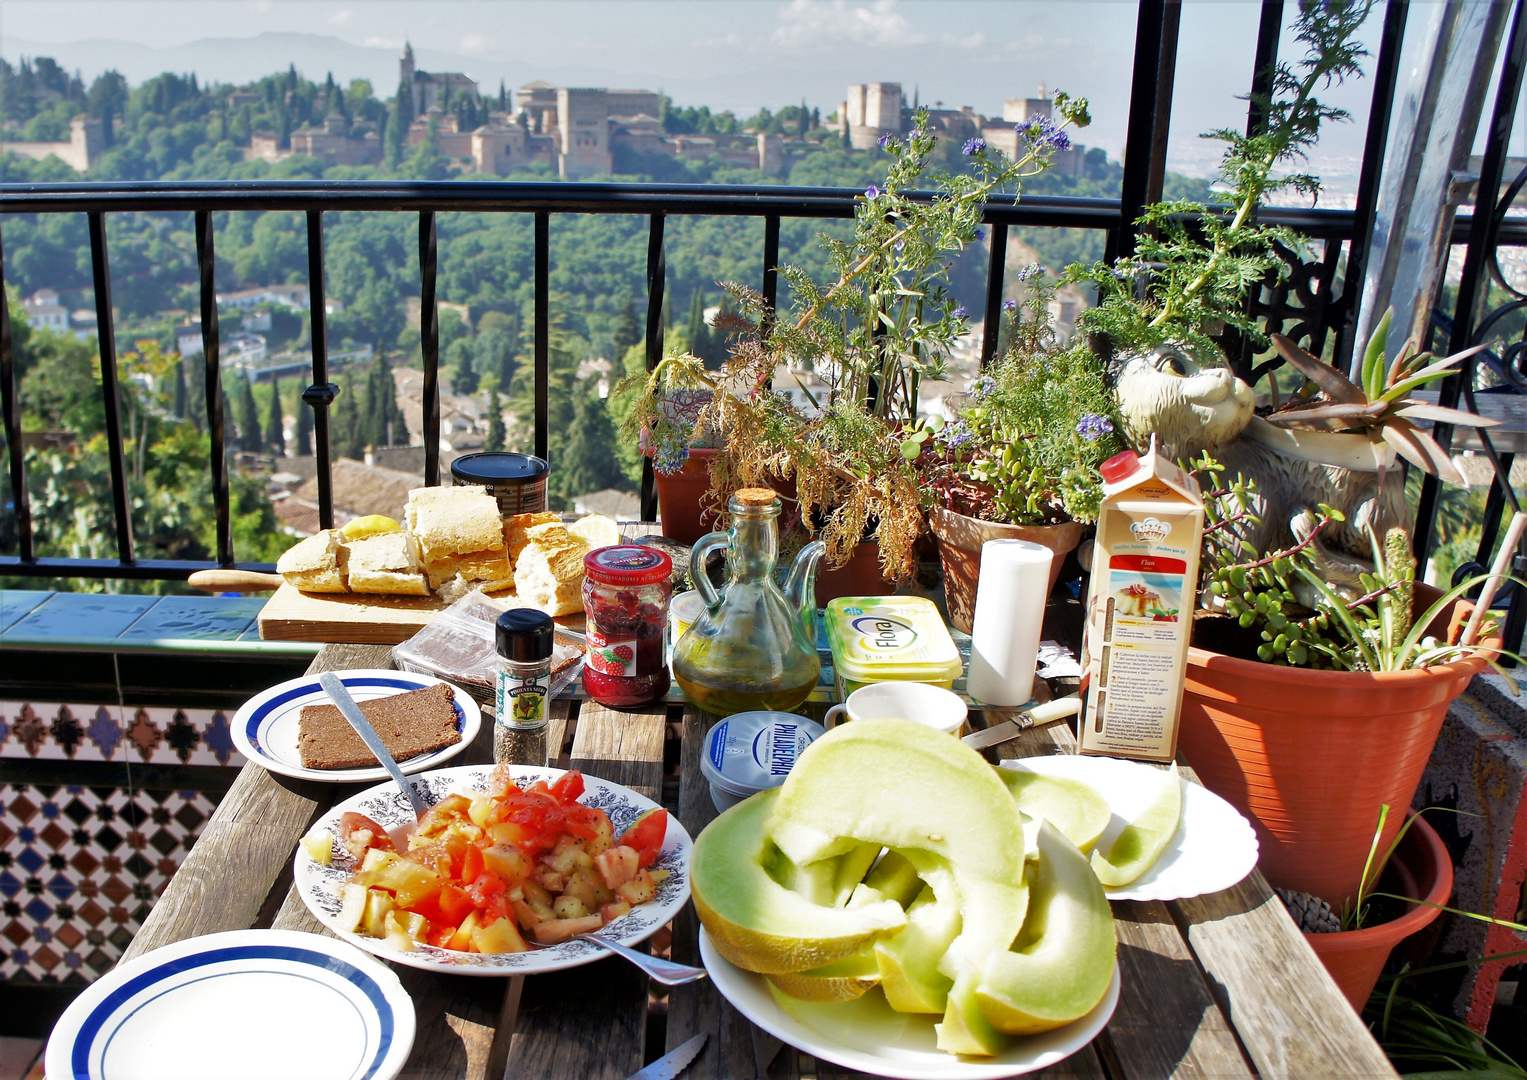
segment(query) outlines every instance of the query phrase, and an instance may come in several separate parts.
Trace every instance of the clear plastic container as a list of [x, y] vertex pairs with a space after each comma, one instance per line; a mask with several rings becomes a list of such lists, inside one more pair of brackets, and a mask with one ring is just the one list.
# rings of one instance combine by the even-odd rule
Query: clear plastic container
[[927, 683], [950, 690], [963, 671], [962, 657], [933, 601], [917, 596], [838, 597], [827, 604], [824, 617], [826, 632], [833, 656], [836, 687], [840, 701], [861, 686], [879, 682], [900, 681]]

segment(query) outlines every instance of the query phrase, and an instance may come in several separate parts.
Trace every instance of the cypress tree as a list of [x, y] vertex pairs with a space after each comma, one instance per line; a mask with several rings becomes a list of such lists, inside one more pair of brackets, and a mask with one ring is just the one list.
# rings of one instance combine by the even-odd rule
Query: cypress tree
[[558, 458], [560, 465], [553, 475], [561, 496], [570, 502], [579, 496], [624, 484], [624, 478], [615, 454], [615, 431], [604, 402], [596, 393], [580, 384], [573, 394], [573, 413], [571, 421], [561, 441], [563, 450]]
[[257, 406], [252, 393], [252, 387], [249, 379], [242, 374], [236, 377], [239, 384], [237, 389], [238, 431], [238, 444], [241, 450], [258, 453], [262, 448], [263, 441]]
[[628, 295], [623, 309], [617, 319], [613, 340], [617, 359], [622, 358], [631, 346], [642, 343], [644, 337], [643, 330], [636, 316], [633, 298]]
[[184, 359], [176, 362], [172, 412], [176, 418], [185, 419], [187, 415], [187, 387], [184, 366]]
[[707, 356], [710, 345], [708, 328], [704, 318], [704, 296], [702, 290], [696, 289], [691, 299], [687, 332], [688, 349], [693, 355], [703, 358]]
[[313, 410], [299, 395], [296, 407], [295, 445], [293, 449], [293, 455], [297, 457], [312, 456]]
[[505, 426], [503, 420], [503, 410], [497, 388], [489, 392], [489, 402], [488, 429], [484, 447], [485, 452], [498, 452], [503, 450], [505, 445]]
[[223, 419], [224, 446], [225, 454], [240, 449], [238, 433], [233, 417], [233, 411], [226, 390], [220, 388], [219, 393], [221, 403]]
[[[187, 398], [185, 414], [198, 432], [206, 431], [207, 427], [207, 407], [206, 388], [204, 374], [193, 367], [187, 376]], [[184, 370], [184, 361], [182, 361], [182, 370]], [[227, 414], [225, 408], [225, 419]]]
[[285, 455], [285, 441], [280, 387], [279, 378], [272, 376], [272, 391], [265, 429], [265, 442], [275, 456]]

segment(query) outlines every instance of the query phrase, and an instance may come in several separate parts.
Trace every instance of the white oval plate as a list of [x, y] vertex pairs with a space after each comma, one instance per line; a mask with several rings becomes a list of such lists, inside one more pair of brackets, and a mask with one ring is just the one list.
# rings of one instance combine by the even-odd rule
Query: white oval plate
[[[1258, 865], [1259, 845], [1250, 823], [1228, 802], [1195, 782], [1183, 781], [1182, 814], [1178, 829], [1157, 862], [1143, 875], [1126, 887], [1104, 890], [1110, 899], [1169, 901], [1217, 892], [1237, 884]], [[1162, 789], [1166, 771], [1158, 766], [1106, 757], [1073, 755], [1054, 755], [1003, 761], [1000, 766], [1072, 779], [1092, 787], [1107, 801], [1113, 818], [1096, 846], [1105, 852], [1130, 821], [1139, 816]]]
[[[444, 973], [495, 976], [533, 974], [579, 966], [609, 955], [608, 951], [578, 939], [523, 953], [491, 954], [465, 953], [421, 944], [407, 953], [393, 949], [384, 941], [340, 929], [340, 888], [355, 869], [358, 862], [336, 842], [330, 865], [318, 865], [299, 844], [294, 864], [295, 885], [308, 909], [332, 932], [344, 940], [395, 963]], [[600, 933], [624, 945], [635, 946], [671, 920], [688, 900], [691, 839], [673, 815], [669, 815], [664, 842], [652, 868], [669, 871], [669, 877], [658, 885], [656, 897], [605, 927]], [[337, 837], [340, 817], [347, 812], [361, 813], [389, 830], [413, 821], [413, 810], [394, 782], [371, 788], [334, 806], [309, 832], [325, 829]], [[659, 805], [628, 788], [584, 774], [585, 791], [579, 802], [603, 810], [611, 820], [617, 837], [641, 814]], [[432, 806], [450, 793], [484, 791], [494, 765], [455, 767], [418, 776], [412, 781]], [[522, 789], [537, 780], [555, 781], [565, 770], [514, 765], [512, 775]]]
[[[269, 688], [243, 704], [232, 721], [232, 737], [238, 748], [249, 760], [273, 772], [300, 779], [350, 783], [389, 779], [383, 766], [331, 770], [304, 768], [297, 747], [299, 717], [302, 706], [331, 703], [315, 675], [306, 675]], [[444, 681], [429, 675], [386, 669], [357, 669], [339, 672], [344, 685], [358, 702], [417, 690]], [[410, 774], [437, 767], [463, 751], [478, 733], [482, 720], [481, 710], [470, 694], [452, 685], [461, 738], [457, 743], [398, 763], [404, 773]]]
[[336, 1080], [391, 1080], [405, 1067], [415, 1036], [415, 1008], [394, 972], [348, 944], [321, 935], [279, 930], [245, 930], [195, 937], [161, 948], [113, 969], [77, 997], [55, 1025], [45, 1053], [46, 1075], [54, 1080], [184, 1080], [267, 1080], [272, 1077]]
[[850, 1002], [822, 1003], [797, 1000], [777, 990], [764, 976], [739, 969], [718, 954], [702, 927], [699, 938], [702, 961], [717, 989], [744, 1016], [771, 1034], [816, 1057], [877, 1076], [914, 1080], [992, 1080], [1019, 1075], [1054, 1065], [1087, 1045], [1108, 1023], [1119, 999], [1120, 981], [1117, 963], [1109, 986], [1099, 1004], [1085, 1016], [1051, 1032], [1014, 1039], [1006, 1052], [991, 1058], [959, 1057], [937, 1050], [934, 1026], [939, 1018], [930, 1014], [904, 1014], [893, 1011], [878, 988]]

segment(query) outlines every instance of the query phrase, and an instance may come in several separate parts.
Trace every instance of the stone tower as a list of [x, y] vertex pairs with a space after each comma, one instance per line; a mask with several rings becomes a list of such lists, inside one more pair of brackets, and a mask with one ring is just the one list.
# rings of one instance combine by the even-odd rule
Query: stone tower
[[416, 70], [414, 54], [410, 43], [405, 40], [405, 47], [400, 60], [400, 87], [406, 87], [411, 96], [415, 96], [414, 107], [415, 115], [419, 112], [418, 104], [415, 87], [415, 74]]

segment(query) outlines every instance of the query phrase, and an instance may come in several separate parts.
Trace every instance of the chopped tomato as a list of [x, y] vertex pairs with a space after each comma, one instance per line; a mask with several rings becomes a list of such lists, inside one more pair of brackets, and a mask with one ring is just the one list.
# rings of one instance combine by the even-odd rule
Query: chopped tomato
[[[356, 853], [351, 843], [353, 837], [362, 852], [370, 847], [388, 851], [394, 850], [394, 846], [386, 830], [376, 822], [362, 814], [351, 812], [347, 812], [342, 815], [340, 822], [340, 836], [342, 844]], [[360, 833], [370, 833], [369, 837], [362, 837]]]
[[437, 899], [437, 903], [443, 920], [457, 926], [471, 912], [476, 909], [476, 905], [467, 891], [459, 886], [447, 884], [443, 887]]
[[457, 932], [457, 925], [436, 925], [432, 923], [426, 938], [429, 944], [437, 948], [448, 948], [451, 940]]
[[484, 871], [468, 886], [466, 891], [477, 906], [481, 907], [486, 906], [490, 898], [504, 892], [506, 887], [503, 881], [490, 872]]
[[629, 847], [637, 851], [641, 869], [650, 866], [660, 853], [667, 829], [667, 811], [659, 806], [648, 811], [637, 818], [619, 839], [619, 844]]
[[571, 806], [584, 793], [585, 787], [583, 776], [579, 770], [570, 770], [557, 779], [551, 786], [549, 794], [564, 806]]
[[467, 883], [474, 882], [484, 869], [484, 863], [481, 850], [475, 846], [469, 845], [463, 854], [462, 863], [460, 870], [460, 881]]

